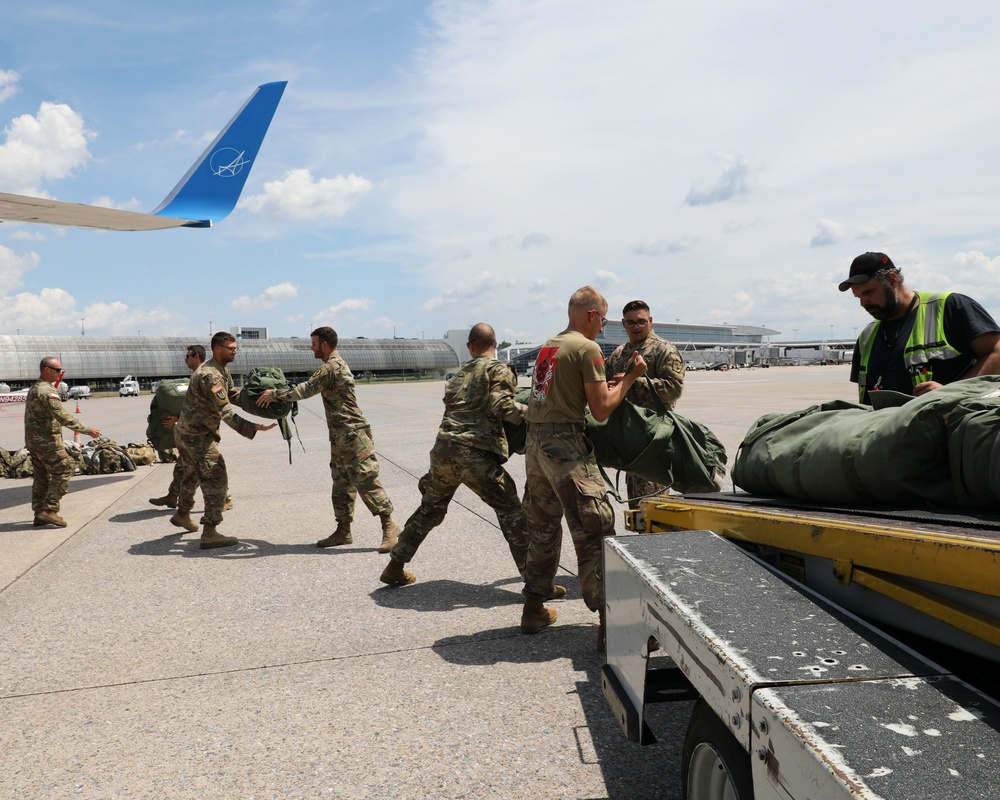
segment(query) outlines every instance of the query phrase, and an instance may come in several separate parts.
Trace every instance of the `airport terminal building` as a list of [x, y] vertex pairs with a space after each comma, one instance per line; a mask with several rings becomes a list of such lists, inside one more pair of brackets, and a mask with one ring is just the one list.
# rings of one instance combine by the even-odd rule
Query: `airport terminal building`
[[[160, 379], [182, 377], [190, 373], [183, 359], [188, 345], [199, 343], [211, 354], [207, 342], [198, 337], [120, 337], [0, 335], [0, 380], [15, 389], [27, 387], [39, 378], [39, 362], [45, 357], [57, 355], [66, 370], [65, 382], [70, 386], [85, 384], [95, 391], [117, 391], [120, 380], [129, 375], [138, 380], [143, 391], [150, 390], [152, 383]], [[340, 340], [337, 350], [359, 380], [368, 377], [440, 377], [459, 366], [457, 354], [445, 341], [437, 339], [377, 339], [354, 338]], [[254, 367], [279, 367], [295, 383], [307, 378], [320, 364], [312, 355], [310, 338], [238, 338], [239, 352], [229, 368], [238, 386], [242, 383], [242, 377]]]

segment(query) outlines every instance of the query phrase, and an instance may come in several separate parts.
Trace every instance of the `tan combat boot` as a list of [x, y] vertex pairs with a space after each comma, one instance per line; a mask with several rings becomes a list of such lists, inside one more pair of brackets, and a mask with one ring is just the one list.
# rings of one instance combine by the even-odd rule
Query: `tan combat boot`
[[56, 511], [42, 511], [35, 516], [35, 523], [41, 522], [42, 525], [53, 525], [59, 527], [66, 527], [68, 523], [65, 519], [60, 516]]
[[544, 606], [542, 598], [531, 596], [526, 596], [520, 624], [522, 633], [533, 634], [554, 623], [557, 617], [557, 610], [549, 609]]
[[197, 532], [199, 529], [199, 525], [193, 521], [188, 512], [182, 512], [178, 511], [170, 518], [169, 522], [173, 525], [177, 527], [183, 528], [190, 532]]
[[553, 589], [552, 593], [548, 596], [547, 600], [556, 600], [561, 599], [566, 596], [567, 591], [565, 587], [560, 585], [553, 585]]
[[392, 519], [390, 514], [382, 514], [380, 517], [382, 525], [382, 540], [377, 552], [385, 554], [390, 552], [397, 542], [400, 533], [399, 529]]
[[216, 525], [205, 524], [200, 539], [200, 545], [201, 549], [209, 549], [233, 546], [238, 544], [238, 539], [234, 537], [225, 536], [216, 532]]
[[150, 498], [149, 503], [155, 506], [174, 508], [177, 506], [178, 496], [168, 494], [159, 498]]
[[385, 568], [380, 577], [380, 581], [389, 585], [396, 586], [402, 586], [409, 585], [415, 582], [415, 575], [404, 570], [404, 563], [400, 561], [390, 558], [389, 564]]
[[326, 548], [343, 545], [351, 544], [353, 541], [351, 530], [351, 522], [338, 521], [337, 527], [333, 534], [326, 538], [317, 542], [316, 546], [322, 548]]

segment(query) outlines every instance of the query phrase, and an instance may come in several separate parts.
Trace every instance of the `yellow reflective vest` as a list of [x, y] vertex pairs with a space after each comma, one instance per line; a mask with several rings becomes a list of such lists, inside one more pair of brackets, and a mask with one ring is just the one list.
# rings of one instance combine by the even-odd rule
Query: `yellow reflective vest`
[[[944, 307], [949, 293], [918, 292], [919, 303], [911, 331], [904, 347], [903, 360], [910, 373], [913, 385], [932, 378], [931, 366], [927, 363], [936, 360], [941, 361], [956, 358], [963, 355], [949, 344], [944, 329]], [[860, 353], [858, 382], [859, 400], [863, 403], [865, 392], [868, 388], [867, 379], [868, 366], [874, 343], [879, 332], [882, 321], [875, 321], [866, 327], [859, 338], [857, 345]]]

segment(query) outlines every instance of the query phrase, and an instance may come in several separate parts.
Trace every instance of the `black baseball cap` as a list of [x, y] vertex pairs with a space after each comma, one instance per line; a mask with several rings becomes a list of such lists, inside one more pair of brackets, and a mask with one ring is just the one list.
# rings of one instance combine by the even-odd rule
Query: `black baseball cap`
[[886, 254], [878, 252], [867, 252], [855, 258], [851, 264], [848, 279], [839, 284], [839, 290], [843, 292], [848, 290], [851, 286], [865, 283], [873, 278], [876, 272], [883, 269], [891, 269], [895, 266]]

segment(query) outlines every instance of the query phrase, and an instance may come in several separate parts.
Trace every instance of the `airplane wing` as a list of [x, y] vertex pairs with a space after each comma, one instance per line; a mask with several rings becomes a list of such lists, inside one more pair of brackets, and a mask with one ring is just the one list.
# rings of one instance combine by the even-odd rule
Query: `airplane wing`
[[110, 230], [140, 231], [184, 227], [207, 227], [229, 215], [237, 202], [287, 82], [271, 82], [259, 87], [159, 206], [151, 213], [142, 213], [0, 192], [0, 220], [4, 220]]
[[202, 227], [211, 227], [211, 220], [197, 221], [159, 216], [149, 214], [5, 193], [0, 193], [0, 220], [25, 222], [110, 230], [151, 230], [185, 226]]

